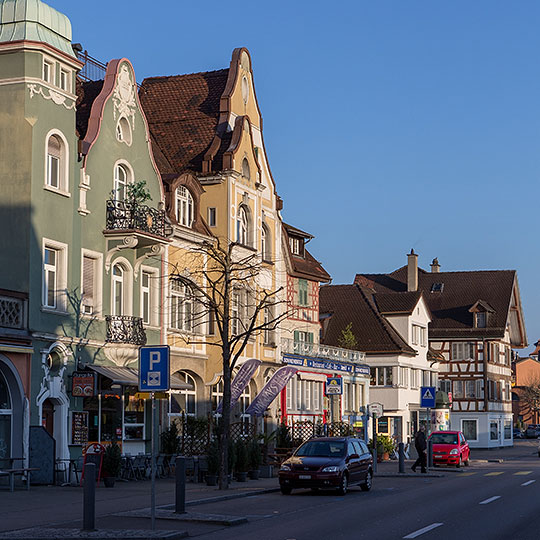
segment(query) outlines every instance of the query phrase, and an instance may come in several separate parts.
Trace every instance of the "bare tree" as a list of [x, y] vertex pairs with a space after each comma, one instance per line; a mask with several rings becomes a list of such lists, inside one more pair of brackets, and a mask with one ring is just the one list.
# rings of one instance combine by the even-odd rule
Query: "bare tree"
[[535, 378], [527, 381], [527, 384], [519, 386], [520, 394], [520, 400], [523, 404], [527, 412], [530, 413], [534, 423], [538, 423], [538, 417], [540, 410], [540, 378]]
[[[216, 238], [214, 242], [205, 242], [192, 248], [172, 270], [169, 277], [183, 286], [185, 295], [192, 299], [189, 317], [189, 330], [194, 331], [208, 324], [214, 325], [217, 336], [204, 338], [204, 343], [218, 348], [222, 359], [223, 383], [222, 413], [219, 419], [219, 444], [220, 450], [219, 489], [227, 489], [229, 432], [231, 416], [231, 390], [232, 372], [250, 341], [255, 337], [275, 330], [279, 323], [288, 316], [282, 287], [274, 287], [272, 280], [272, 273], [262, 261], [260, 254], [235, 243]], [[200, 331], [200, 335], [206, 335], [206, 331]]]

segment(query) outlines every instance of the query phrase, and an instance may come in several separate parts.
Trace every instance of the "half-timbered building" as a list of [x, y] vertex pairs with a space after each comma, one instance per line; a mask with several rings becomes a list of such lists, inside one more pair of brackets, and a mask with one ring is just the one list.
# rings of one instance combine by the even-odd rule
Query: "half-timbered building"
[[432, 261], [431, 272], [413, 267], [409, 258], [409, 264], [389, 274], [356, 274], [355, 283], [372, 288], [378, 292], [398, 293], [406, 290], [411, 279], [417, 279], [419, 288], [423, 293], [432, 314], [432, 320], [429, 326], [429, 345], [442, 359], [439, 365], [439, 388], [450, 393], [452, 398], [451, 428], [463, 431], [471, 446], [486, 448], [513, 445], [512, 434], [511, 371], [512, 349], [526, 347], [527, 341], [516, 270], [441, 272], [437, 258]]

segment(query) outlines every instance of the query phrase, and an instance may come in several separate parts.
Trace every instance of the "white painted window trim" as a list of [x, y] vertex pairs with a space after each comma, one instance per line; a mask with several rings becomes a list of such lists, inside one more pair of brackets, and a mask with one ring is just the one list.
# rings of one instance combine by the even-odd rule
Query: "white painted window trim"
[[[65, 313], [67, 310], [67, 295], [66, 297], [67, 286], [68, 245], [51, 239], [43, 238], [41, 254], [42, 258], [42, 298], [41, 305], [43, 311], [60, 312]], [[56, 307], [51, 307], [45, 305], [45, 300], [47, 292], [45, 284], [45, 269], [44, 256], [46, 247], [57, 252], [56, 270], [56, 284], [55, 293]]]
[[175, 196], [176, 216], [178, 224], [191, 229], [194, 221], [194, 202], [192, 194], [186, 186], [179, 186], [175, 191]]
[[[65, 68], [66, 67], [60, 66], [59, 77], [59, 87], [64, 91], [70, 93], [72, 93], [72, 71]], [[65, 86], [62, 82], [63, 75], [65, 75]]]
[[150, 275], [149, 282], [149, 292], [150, 296], [149, 309], [149, 322], [144, 324], [151, 327], [159, 327], [159, 316], [158, 303], [160, 288], [159, 272], [157, 268], [143, 265], [142, 264], [140, 274], [140, 315], [143, 319], [144, 323], [143, 310], [143, 273], [146, 273]]
[[[110, 274], [111, 278], [110, 287], [110, 311], [111, 315], [119, 315], [132, 316], [133, 312], [133, 269], [128, 260], [123, 257], [119, 257], [111, 263], [111, 269]], [[122, 314], [115, 313], [115, 308], [114, 287], [113, 281], [114, 279], [113, 270], [116, 265], [120, 265], [123, 269], [124, 273], [123, 278], [123, 287]]]
[[103, 315], [102, 311], [103, 307], [102, 303], [103, 293], [103, 254], [101, 253], [82, 248], [81, 251], [81, 263], [80, 290], [82, 296], [83, 286], [84, 256], [94, 260], [94, 300], [93, 313], [91, 314], [84, 313], [81, 304], [81, 315], [87, 317], [96, 317], [101, 318]]
[[[133, 183], [135, 178], [133, 169], [130, 164], [130, 163], [123, 159], [115, 161], [113, 168], [113, 183], [112, 187], [113, 197], [116, 200], [125, 200], [127, 193], [127, 188], [128, 184]], [[123, 167], [126, 173], [125, 190], [124, 199], [117, 199], [117, 182], [118, 180], [117, 175], [117, 171], [119, 167]]]
[[[47, 134], [45, 138], [44, 161], [44, 189], [67, 197], [71, 196], [69, 189], [70, 153], [69, 145], [67, 139], [61, 131], [57, 129], [52, 129]], [[48, 171], [49, 151], [48, 153], [49, 143], [49, 139], [54, 136], [58, 137], [61, 141], [63, 145], [59, 167], [59, 186], [57, 188], [49, 184]]]
[[[56, 61], [48, 56], [43, 55], [42, 60], [42, 70], [41, 77], [42, 75], [42, 80], [49, 84], [56, 86]], [[47, 65], [49, 69], [49, 75], [47, 78], [45, 67]]]

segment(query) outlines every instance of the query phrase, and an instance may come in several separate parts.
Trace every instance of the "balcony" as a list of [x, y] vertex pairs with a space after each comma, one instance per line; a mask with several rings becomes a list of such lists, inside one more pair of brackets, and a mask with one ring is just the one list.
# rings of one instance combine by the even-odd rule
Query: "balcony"
[[142, 318], [130, 316], [107, 316], [106, 319], [107, 328], [106, 335], [106, 343], [127, 344], [139, 346], [145, 345], [147, 341]]
[[131, 201], [110, 199], [106, 204], [106, 226], [105, 233], [126, 232], [139, 232], [153, 236], [161, 239], [166, 240], [167, 236], [167, 229], [164, 210], [155, 209], [148, 206]]
[[295, 341], [292, 339], [283, 338], [281, 341], [282, 349], [282, 353], [294, 354], [307, 357], [320, 358], [336, 361], [343, 361], [355, 363], [365, 363], [365, 353], [359, 351], [346, 349], [320, 344]]

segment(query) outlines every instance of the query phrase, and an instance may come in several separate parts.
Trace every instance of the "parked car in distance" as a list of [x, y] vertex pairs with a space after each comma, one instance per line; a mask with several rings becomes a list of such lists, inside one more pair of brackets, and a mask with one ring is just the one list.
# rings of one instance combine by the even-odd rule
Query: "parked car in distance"
[[526, 429], [525, 433], [525, 437], [528, 438], [538, 438], [540, 435], [540, 425], [538, 424], [529, 424]]
[[524, 434], [522, 430], [521, 429], [516, 427], [516, 428], [513, 429], [513, 438], [516, 439], [522, 439], [524, 438]]
[[310, 439], [299, 447], [290, 458], [283, 462], [279, 471], [279, 483], [282, 494], [287, 495], [291, 493], [292, 489], [299, 488], [323, 489], [332, 488], [337, 489], [340, 494], [344, 495], [350, 485], [360, 485], [362, 490], [368, 491], [372, 488], [373, 468], [373, 462], [372, 457], [364, 441], [350, 437], [326, 437]]
[[467, 466], [470, 464], [470, 448], [462, 432], [458, 431], [436, 431], [431, 434], [428, 440], [433, 444], [433, 461], [434, 465], [453, 465], [460, 468], [463, 464]]

